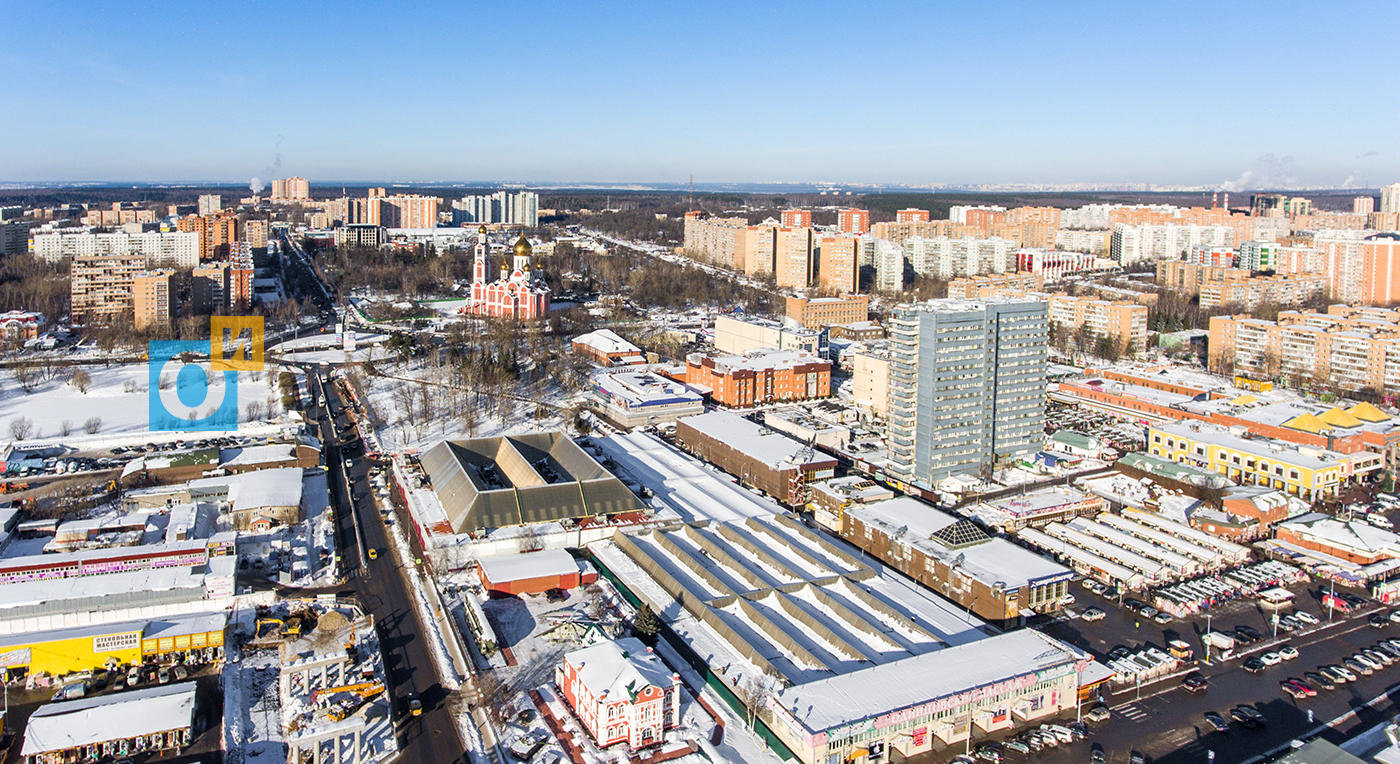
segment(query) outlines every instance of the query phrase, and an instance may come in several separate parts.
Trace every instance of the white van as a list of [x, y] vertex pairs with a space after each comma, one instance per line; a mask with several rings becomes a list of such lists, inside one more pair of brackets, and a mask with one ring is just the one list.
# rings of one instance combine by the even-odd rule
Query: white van
[[1367, 521], [1374, 526], [1389, 530], [1394, 528], [1393, 522], [1383, 515], [1376, 513], [1365, 516]]
[[1400, 507], [1400, 497], [1392, 493], [1377, 493], [1374, 500], [1383, 505], [1392, 508]]

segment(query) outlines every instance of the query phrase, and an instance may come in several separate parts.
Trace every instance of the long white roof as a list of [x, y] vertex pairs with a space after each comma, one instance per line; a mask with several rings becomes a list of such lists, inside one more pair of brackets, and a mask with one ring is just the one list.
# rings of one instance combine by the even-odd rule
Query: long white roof
[[605, 354], [623, 353], [628, 354], [641, 354], [640, 348], [608, 329], [600, 329], [574, 338], [572, 343], [585, 345]]
[[539, 577], [567, 575], [579, 572], [578, 565], [570, 554], [562, 548], [525, 553], [494, 556], [479, 559], [478, 563], [489, 580], [494, 583], [501, 583]]
[[1143, 578], [1142, 574], [1082, 548], [1064, 543], [1034, 528], [1025, 528], [1018, 533], [1020, 537], [1047, 550], [1058, 552], [1082, 565], [1102, 571], [1116, 580], [1127, 583], [1131, 586], [1141, 582]]
[[1074, 667], [1087, 658], [1068, 646], [1030, 629], [1022, 629], [851, 673], [786, 688], [778, 693], [774, 701], [790, 716], [814, 733], [985, 687], [1004, 681], [1063, 666]]
[[103, 695], [45, 705], [36, 710], [29, 718], [22, 751], [23, 756], [35, 755], [188, 727], [192, 725], [196, 685], [193, 681], [110, 695]]

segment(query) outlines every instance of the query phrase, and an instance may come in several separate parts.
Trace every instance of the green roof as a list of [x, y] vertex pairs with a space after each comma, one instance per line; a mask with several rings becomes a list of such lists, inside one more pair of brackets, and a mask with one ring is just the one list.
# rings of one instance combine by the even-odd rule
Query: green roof
[[1051, 435], [1051, 440], [1057, 442], [1076, 448], [1088, 450], [1096, 448], [1096, 445], [1091, 437], [1074, 431], [1066, 430], [1059, 430]]
[[1222, 486], [1228, 482], [1222, 474], [1202, 469], [1143, 453], [1130, 453], [1120, 459], [1119, 464], [1142, 470], [1164, 478], [1204, 486]]

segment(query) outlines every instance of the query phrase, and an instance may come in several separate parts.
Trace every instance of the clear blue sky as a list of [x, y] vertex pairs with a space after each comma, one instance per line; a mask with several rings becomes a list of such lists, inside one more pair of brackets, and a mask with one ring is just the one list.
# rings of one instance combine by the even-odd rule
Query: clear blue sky
[[918, 183], [1081, 182], [1226, 183], [1254, 171], [1245, 184], [1377, 185], [1400, 181], [1400, 97], [1393, 70], [1400, 6], [1392, 0], [1333, 5], [1293, 2], [1133, 3], [626, 2], [46, 3], [5, 0], [1, 58], [7, 109], [0, 128], [0, 181], [117, 180], [232, 180], [296, 174], [313, 179], [591, 181], [751, 181]]

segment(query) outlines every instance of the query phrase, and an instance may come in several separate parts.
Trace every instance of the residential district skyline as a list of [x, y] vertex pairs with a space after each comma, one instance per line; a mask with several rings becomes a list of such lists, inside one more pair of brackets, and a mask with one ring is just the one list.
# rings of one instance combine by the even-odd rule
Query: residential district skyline
[[[1379, 186], [1400, 175], [1394, 132], [1378, 128], [1394, 110], [1376, 85], [1400, 10], [1392, 3], [1365, 3], [1338, 14], [1321, 14], [1298, 2], [1256, 8], [1177, 2], [1167, 14], [1155, 7], [1013, 5], [993, 15], [973, 4], [816, 4], [772, 9], [733, 4], [607, 8], [596, 6], [462, 8], [431, 1], [387, 14], [380, 5], [348, 3], [329, 13], [314, 7], [30, 5], [8, 9], [9, 44], [0, 57], [23, 115], [9, 121], [0, 156], [0, 178], [6, 181], [306, 177], [419, 178], [512, 177], [615, 183], [623, 180], [698, 177], [753, 181], [812, 179], [893, 183], [1144, 183], [1231, 188]], [[1258, 63], [1291, 60], [1284, 76]]]

